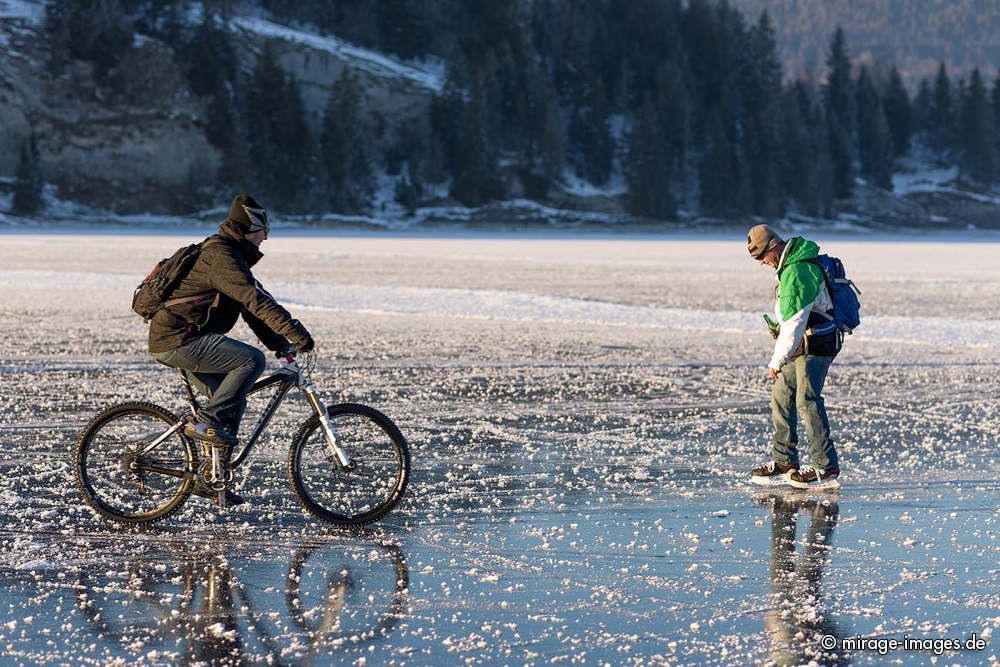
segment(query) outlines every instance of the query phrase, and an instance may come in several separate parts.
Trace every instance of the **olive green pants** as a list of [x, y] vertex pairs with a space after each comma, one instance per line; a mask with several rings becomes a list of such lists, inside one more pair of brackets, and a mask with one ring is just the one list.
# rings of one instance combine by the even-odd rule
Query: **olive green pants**
[[772, 439], [774, 461], [780, 464], [799, 464], [797, 421], [800, 416], [805, 429], [812, 465], [820, 469], [839, 466], [838, 456], [830, 434], [830, 427], [822, 395], [822, 391], [829, 368], [833, 358], [828, 356], [800, 355], [783, 366], [772, 388], [771, 407], [774, 430]]

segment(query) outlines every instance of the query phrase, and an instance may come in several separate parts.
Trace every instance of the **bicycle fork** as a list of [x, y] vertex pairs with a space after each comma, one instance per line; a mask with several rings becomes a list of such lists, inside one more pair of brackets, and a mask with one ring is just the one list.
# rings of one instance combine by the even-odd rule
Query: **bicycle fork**
[[321, 401], [315, 386], [306, 379], [300, 386], [318, 418], [325, 437], [327, 454], [338, 462], [346, 470], [354, 470], [356, 465], [345, 450], [340, 445], [334, 431], [332, 422], [325, 404]]

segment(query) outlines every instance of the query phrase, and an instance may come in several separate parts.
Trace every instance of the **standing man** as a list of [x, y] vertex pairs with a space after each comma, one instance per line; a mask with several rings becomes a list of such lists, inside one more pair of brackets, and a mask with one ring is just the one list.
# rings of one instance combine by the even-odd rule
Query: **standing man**
[[[269, 225], [266, 210], [250, 197], [238, 194], [233, 200], [226, 220], [220, 224], [218, 233], [204, 241], [200, 253], [188, 273], [171, 293], [170, 298], [150, 320], [149, 349], [157, 361], [184, 371], [191, 382], [210, 398], [200, 406], [194, 421], [186, 425], [185, 434], [200, 441], [225, 446], [226, 458], [237, 441], [237, 433], [246, 405], [246, 395], [265, 367], [265, 357], [259, 349], [226, 336], [241, 317], [265, 346], [280, 356], [296, 347], [298, 352], [309, 352], [315, 345], [307, 329], [273, 298], [253, 276], [251, 269], [263, 256], [258, 247], [268, 237]], [[230, 504], [242, 501], [232, 494]]]
[[[794, 237], [785, 241], [768, 225], [757, 225], [749, 230], [747, 241], [750, 256], [760, 263], [775, 270], [778, 280], [774, 311], [779, 325], [772, 335], [775, 339], [774, 351], [768, 366], [768, 373], [773, 382], [771, 408], [774, 427], [772, 461], [753, 470], [750, 481], [764, 486], [786, 482], [797, 488], [828, 485], [839, 476], [839, 460], [830, 432], [822, 391], [829, 367], [840, 348], [841, 336], [833, 322], [833, 305], [818, 261], [819, 249], [817, 244], [802, 237]], [[799, 466], [797, 416], [802, 417], [813, 466]]]

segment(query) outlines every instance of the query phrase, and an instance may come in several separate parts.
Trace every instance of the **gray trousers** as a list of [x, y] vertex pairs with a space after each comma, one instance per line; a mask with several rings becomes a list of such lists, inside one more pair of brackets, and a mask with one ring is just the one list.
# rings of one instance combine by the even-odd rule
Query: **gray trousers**
[[264, 354], [257, 348], [219, 334], [205, 334], [180, 347], [153, 355], [159, 362], [183, 370], [191, 383], [210, 398], [200, 405], [198, 417], [200, 421], [211, 423], [236, 435], [243, 415], [246, 409], [246, 394], [267, 365]]
[[774, 427], [773, 440], [773, 456], [776, 463], [799, 465], [797, 425], [797, 417], [802, 418], [808, 443], [812, 465], [820, 469], [839, 466], [838, 456], [830, 434], [830, 428], [821, 392], [833, 357], [825, 356], [801, 355], [784, 365], [772, 387], [771, 408]]

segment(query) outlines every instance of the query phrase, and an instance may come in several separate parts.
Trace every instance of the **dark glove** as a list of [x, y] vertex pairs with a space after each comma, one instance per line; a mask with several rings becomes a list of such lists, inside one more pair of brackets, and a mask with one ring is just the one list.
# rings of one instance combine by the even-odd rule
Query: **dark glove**
[[290, 343], [287, 343], [275, 351], [275, 356], [280, 359], [286, 358], [288, 356], [296, 356], [298, 353], [296, 346]]
[[308, 353], [314, 350], [315, 344], [313, 338], [307, 334], [306, 334], [305, 338], [297, 345], [299, 353]]

